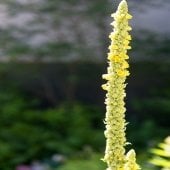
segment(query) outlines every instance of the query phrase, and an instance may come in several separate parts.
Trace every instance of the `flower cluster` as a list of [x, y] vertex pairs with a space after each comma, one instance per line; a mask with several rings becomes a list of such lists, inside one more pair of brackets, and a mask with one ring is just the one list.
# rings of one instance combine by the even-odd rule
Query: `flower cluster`
[[125, 152], [125, 145], [127, 144], [126, 140], [125, 131], [126, 127], [125, 114], [126, 109], [125, 108], [125, 104], [124, 99], [126, 95], [125, 91], [126, 83], [125, 85], [126, 78], [129, 74], [128, 68], [129, 68], [127, 51], [132, 48], [129, 44], [131, 37], [128, 32], [132, 29], [128, 24], [128, 20], [133, 17], [128, 13], [128, 8], [126, 0], [122, 0], [118, 8], [117, 12], [111, 15], [115, 21], [111, 24], [114, 28], [112, 32], [109, 37], [111, 40], [111, 45], [109, 46], [108, 61], [109, 65], [108, 67], [107, 74], [103, 74], [103, 79], [107, 80], [106, 84], [102, 85], [102, 88], [107, 91], [105, 103], [106, 105], [106, 116], [105, 120], [106, 128], [105, 132], [106, 142], [106, 146], [105, 155], [103, 160], [108, 164], [108, 170], [128, 170], [127, 167], [131, 168], [132, 167], [136, 167], [130, 170], [137, 170], [137, 167], [134, 161], [135, 160], [135, 156], [134, 152], [130, 152], [131, 156], [127, 158], [131, 160], [127, 160]]

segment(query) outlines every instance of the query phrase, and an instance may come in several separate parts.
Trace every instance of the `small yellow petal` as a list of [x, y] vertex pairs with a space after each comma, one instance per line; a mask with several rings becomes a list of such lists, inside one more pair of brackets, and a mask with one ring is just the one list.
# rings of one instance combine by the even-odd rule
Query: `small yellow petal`
[[128, 26], [127, 29], [129, 31], [133, 30], [132, 29], [132, 27]]
[[122, 14], [119, 16], [124, 17], [125, 17], [126, 14]]
[[124, 61], [122, 65], [123, 70], [124, 69], [129, 68], [129, 65], [127, 61]]
[[114, 39], [116, 36], [113, 32], [109, 35], [110, 40], [111, 39]]
[[112, 13], [114, 14], [111, 14], [111, 17], [115, 18], [116, 17], [116, 13]]
[[108, 54], [108, 58], [110, 61], [117, 62], [121, 62], [122, 60], [123, 59], [119, 56], [115, 55], [112, 54], [114, 53], [110, 53]]
[[109, 48], [111, 50], [116, 50], [120, 48], [116, 45], [110, 45]]
[[129, 50], [132, 49], [132, 48], [133, 47], [129, 46], [124, 47]]
[[102, 89], [107, 91], [108, 89], [108, 85], [106, 84], [104, 84], [100, 87], [102, 87]]
[[124, 55], [124, 59], [129, 59], [129, 56], [128, 55]]
[[128, 14], [126, 15], [126, 19], [132, 19], [134, 17], [132, 15]]
[[109, 74], [104, 74], [103, 73], [102, 78], [106, 80], [109, 80], [113, 77]]
[[118, 25], [117, 24], [115, 21], [110, 24], [110, 25], [114, 26]]
[[112, 60], [115, 62], [121, 62], [122, 60], [123, 59], [119, 57], [121, 56], [114, 56]]
[[113, 53], [109, 52], [108, 54], [108, 58], [109, 60], [114, 56]]
[[124, 45], [128, 45], [130, 43], [128, 42], [130, 41], [126, 40], [124, 41]]
[[129, 59], [129, 56], [127, 54], [121, 53], [119, 55], [120, 57], [125, 59]]
[[129, 71], [125, 70], [117, 70], [116, 73], [117, 71], [117, 75], [121, 77], [125, 77], [130, 75]]
[[127, 35], [126, 38], [128, 40], [132, 40], [132, 37], [129, 35]]

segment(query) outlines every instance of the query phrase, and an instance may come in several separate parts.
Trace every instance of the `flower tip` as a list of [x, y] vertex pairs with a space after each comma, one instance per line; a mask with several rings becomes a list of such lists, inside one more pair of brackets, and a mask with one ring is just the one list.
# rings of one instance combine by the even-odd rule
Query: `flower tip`
[[126, 0], [122, 0], [120, 3], [120, 5], [124, 4], [125, 5], [126, 4], [127, 6], [127, 1]]
[[118, 8], [118, 10], [120, 10], [124, 9], [128, 10], [127, 0], [126, 2], [126, 0], [122, 0], [119, 5]]

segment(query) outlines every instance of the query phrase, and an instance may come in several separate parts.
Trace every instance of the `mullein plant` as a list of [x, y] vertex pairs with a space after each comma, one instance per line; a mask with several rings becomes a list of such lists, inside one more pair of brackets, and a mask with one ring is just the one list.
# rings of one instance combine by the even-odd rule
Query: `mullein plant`
[[102, 85], [102, 88], [107, 91], [105, 103], [106, 105], [106, 115], [105, 119], [106, 129], [105, 131], [106, 143], [105, 155], [102, 161], [106, 162], [108, 167], [107, 170], [136, 170], [140, 169], [136, 161], [136, 155], [133, 149], [126, 153], [125, 146], [128, 144], [126, 140], [125, 131], [126, 127], [125, 112], [126, 111], [124, 99], [126, 95], [125, 90], [126, 84], [125, 82], [128, 75], [129, 77], [129, 70], [128, 72], [129, 65], [127, 61], [129, 57], [127, 54], [127, 51], [132, 48], [129, 44], [131, 37], [128, 32], [132, 29], [128, 24], [128, 22], [132, 17], [128, 12], [128, 6], [126, 0], [122, 0], [118, 7], [117, 12], [111, 15], [114, 19], [114, 22], [110, 24], [114, 27], [112, 32], [109, 37], [111, 40], [111, 45], [109, 46], [107, 74], [103, 74], [103, 79], [107, 80], [106, 84]]

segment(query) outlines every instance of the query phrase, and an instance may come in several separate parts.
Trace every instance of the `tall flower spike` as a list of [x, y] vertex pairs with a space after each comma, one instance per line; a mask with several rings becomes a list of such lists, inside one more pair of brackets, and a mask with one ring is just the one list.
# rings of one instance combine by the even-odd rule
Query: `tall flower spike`
[[[103, 75], [103, 79], [107, 80], [107, 83], [102, 86], [103, 89], [107, 91], [105, 103], [106, 105], [106, 116], [105, 120], [106, 128], [105, 132], [106, 142], [106, 146], [105, 155], [103, 159], [108, 165], [108, 170], [125, 170], [125, 163], [128, 167], [129, 165], [127, 165], [127, 161], [125, 153], [125, 145], [127, 144], [125, 134], [126, 125], [125, 116], [125, 104], [124, 99], [126, 95], [125, 91], [126, 83], [125, 85], [126, 78], [129, 74], [128, 68], [129, 66], [128, 62], [126, 61], [129, 57], [128, 58], [127, 51], [132, 48], [129, 44], [131, 37], [128, 32], [132, 29], [128, 24], [128, 20], [133, 17], [128, 13], [128, 8], [126, 0], [122, 0], [122, 1], [119, 5], [118, 9], [115, 13], [111, 15], [115, 21], [111, 24], [114, 28], [112, 32], [109, 37], [111, 40], [111, 44], [109, 48], [108, 58], [109, 64], [107, 71], [108, 73]], [[137, 169], [132, 170], [138, 170]]]

